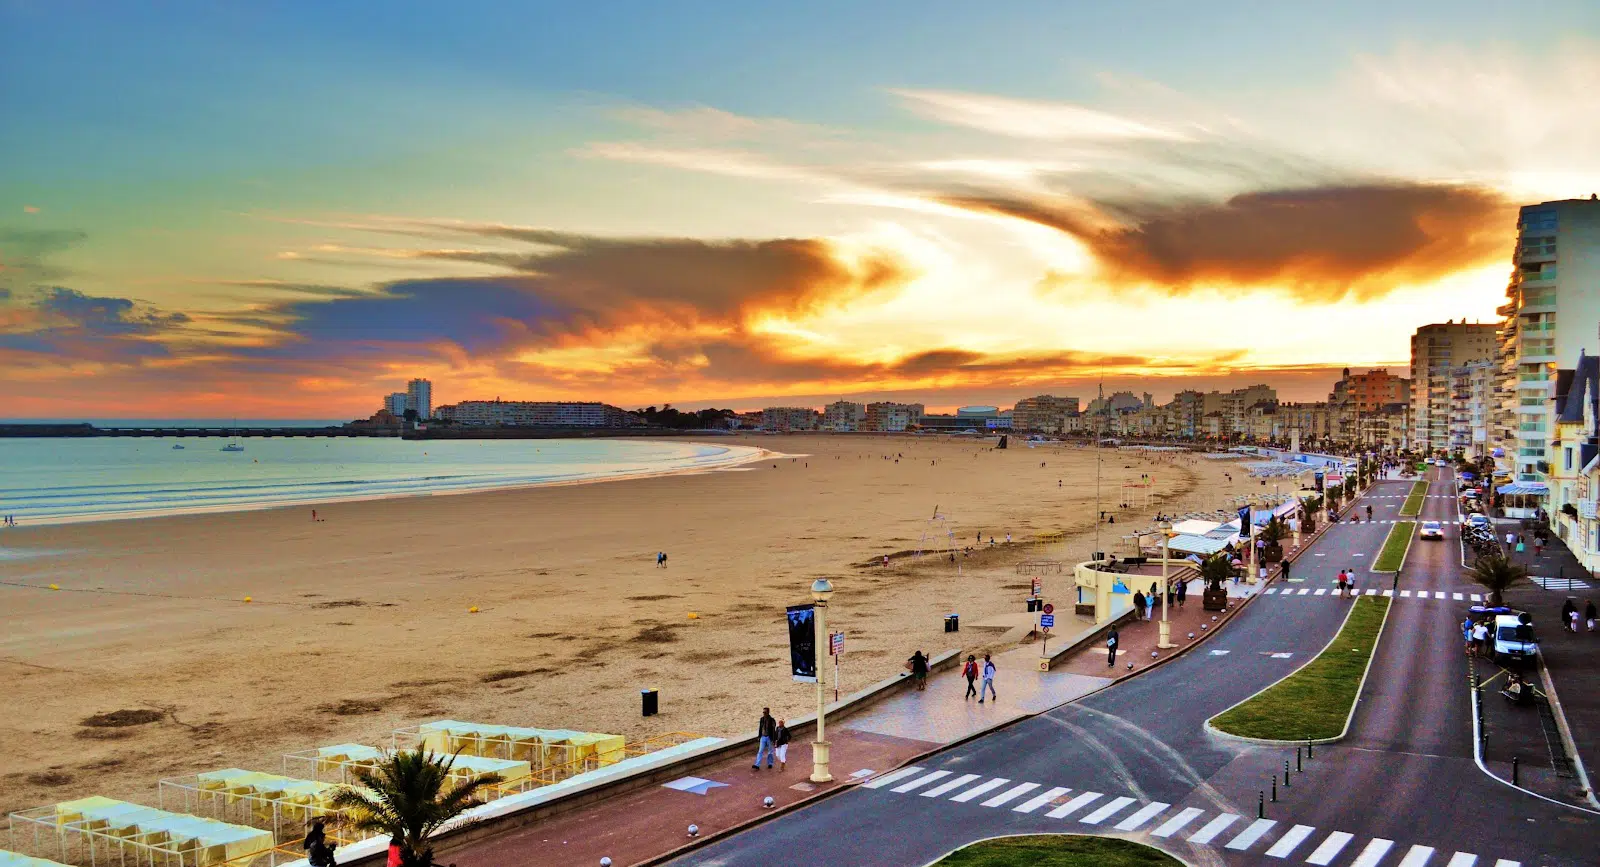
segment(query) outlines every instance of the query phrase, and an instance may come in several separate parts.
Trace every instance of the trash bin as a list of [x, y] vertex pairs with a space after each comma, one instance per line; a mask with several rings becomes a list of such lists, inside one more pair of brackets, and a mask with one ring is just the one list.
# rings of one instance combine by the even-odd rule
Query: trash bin
[[658, 712], [658, 707], [659, 697], [657, 689], [651, 688], [641, 690], [642, 708], [642, 716], [646, 717], [655, 716]]
[[944, 626], [945, 633], [955, 632], [959, 632], [959, 615], [955, 613], [945, 615]]
[[1027, 600], [1027, 612], [1034, 612], [1042, 610], [1043, 600], [1037, 597], [1032, 597]]

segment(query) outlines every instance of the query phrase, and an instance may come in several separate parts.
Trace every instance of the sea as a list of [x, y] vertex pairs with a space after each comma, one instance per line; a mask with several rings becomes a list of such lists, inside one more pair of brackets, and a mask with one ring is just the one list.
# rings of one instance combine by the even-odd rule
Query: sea
[[[0, 438], [0, 515], [14, 516], [19, 526], [202, 512], [229, 511], [405, 496], [422, 496], [709, 469], [735, 465], [756, 457], [758, 448], [681, 440], [589, 439], [407, 441], [387, 438], [240, 438], [241, 452], [222, 451], [227, 438], [103, 438]], [[100, 426], [232, 426], [234, 420], [106, 420], [90, 420]], [[313, 426], [319, 421], [240, 420], [238, 427]]]

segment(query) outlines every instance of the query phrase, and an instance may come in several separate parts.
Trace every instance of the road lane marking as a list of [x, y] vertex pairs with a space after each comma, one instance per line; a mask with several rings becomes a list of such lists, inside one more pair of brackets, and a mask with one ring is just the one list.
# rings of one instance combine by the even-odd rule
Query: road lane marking
[[1484, 600], [1481, 594], [1474, 593], [1470, 595], [1470, 600], [1476, 602], [1480, 602]]
[[1433, 847], [1413, 845], [1404, 857], [1399, 863], [1398, 867], [1425, 867], [1435, 850]]
[[1287, 858], [1298, 845], [1315, 830], [1312, 826], [1295, 825], [1266, 852], [1267, 856], [1277, 858]]
[[1133, 831], [1171, 805], [1161, 802], [1153, 802], [1143, 807], [1114, 826], [1118, 830]]
[[1013, 787], [1005, 792], [981, 803], [985, 807], [999, 807], [1039, 787], [1037, 783], [1026, 782]]
[[1230, 825], [1240, 818], [1237, 814], [1225, 813], [1216, 817], [1204, 826], [1195, 834], [1188, 838], [1188, 842], [1199, 844], [1208, 843]]
[[1466, 853], [1457, 851], [1445, 867], [1473, 867], [1477, 860], [1477, 855], [1470, 853]]
[[1042, 794], [1034, 797], [1013, 809], [1014, 812], [1025, 813], [1031, 813], [1071, 790], [1065, 787], [1053, 787]]
[[1134, 803], [1135, 798], [1127, 797], [1118, 797], [1102, 806], [1098, 809], [1079, 820], [1085, 824], [1095, 825], [1101, 823], [1130, 804]]
[[1391, 589], [1392, 590], [1385, 590], [1382, 595], [1386, 597], [1393, 597], [1395, 592]]
[[1509, 859], [1498, 859], [1494, 867], [1521, 867], [1520, 862], [1508, 860]]
[[1452, 599], [1456, 601], [1464, 601], [1464, 593], [1457, 592], [1452, 594]]
[[1308, 863], [1325, 867], [1337, 856], [1353, 837], [1351, 833], [1337, 831], [1330, 834], [1318, 847], [1307, 860]]
[[1165, 838], [1173, 835], [1198, 816], [1205, 812], [1200, 808], [1189, 807], [1184, 809], [1152, 832], [1152, 836]]
[[1326, 588], [1320, 588], [1315, 591], [1314, 596], [1322, 596], [1327, 593]]
[[1047, 813], [1046, 816], [1052, 818], [1062, 818], [1096, 800], [1102, 797], [1102, 793], [1087, 792], [1077, 796], [1067, 803], [1056, 808]]
[[1276, 588], [1269, 588], [1264, 591], [1264, 595], [1272, 595], [1276, 593]]
[[1356, 860], [1351, 863], [1350, 867], [1375, 867], [1393, 845], [1393, 841], [1381, 838], [1373, 838], [1363, 850]]
[[1406, 590], [1404, 591], [1400, 591], [1400, 596], [1404, 598], [1411, 598], [1411, 590]]
[[911, 781], [895, 787], [891, 791], [898, 793], [904, 793], [912, 791], [925, 785], [950, 775], [952, 772], [945, 770], [933, 771], [923, 776]]
[[1306, 595], [1310, 592], [1309, 588], [1303, 588], [1299, 590], [1297, 595]]
[[995, 778], [966, 791], [949, 799], [953, 802], [964, 803], [970, 801], [980, 796], [1011, 781], [1005, 778]]
[[880, 788], [896, 781], [913, 775], [922, 772], [923, 768], [916, 766], [909, 766], [879, 776], [863, 784], [862, 787], [872, 789]]
[[1272, 827], [1277, 824], [1276, 820], [1261, 818], [1251, 823], [1246, 829], [1227, 843], [1224, 848], [1239, 851], [1245, 850], [1255, 843]]
[[945, 782], [927, 791], [920, 793], [921, 797], [938, 797], [980, 778], [980, 774], [965, 774]]

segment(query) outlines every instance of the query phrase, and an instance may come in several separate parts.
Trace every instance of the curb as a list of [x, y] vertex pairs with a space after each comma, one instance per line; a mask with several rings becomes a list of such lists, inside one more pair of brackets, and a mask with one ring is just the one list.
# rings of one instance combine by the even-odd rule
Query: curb
[[1600, 799], [1596, 798], [1593, 788], [1573, 738], [1552, 679], [1541, 655], [1538, 666], [1547, 701], [1552, 709], [1564, 747], [1572, 758], [1575, 771], [1586, 794], [1585, 798], [1592, 805], [1600, 809]]
[[1407, 515], [1405, 512], [1406, 504], [1402, 503], [1400, 508], [1397, 513], [1398, 517], [1403, 518], [1418, 518], [1425, 507], [1425, 502], [1428, 492], [1431, 488], [1431, 483], [1424, 479], [1413, 483], [1412, 490], [1408, 493], [1407, 498], [1408, 502], [1411, 494], [1415, 492], [1415, 486], [1419, 484], [1423, 485], [1423, 497], [1424, 503], [1420, 506], [1415, 514]]
[[[1491, 779], [1515, 790], [1555, 805], [1595, 815], [1600, 815], [1600, 811], [1557, 800], [1533, 791], [1514, 785], [1509, 781], [1491, 772], [1484, 763], [1482, 750], [1483, 744], [1481, 729], [1478, 721], [1480, 698], [1478, 691], [1469, 688], [1472, 714], [1472, 734], [1474, 749], [1474, 761], [1481, 772]], [[1594, 797], [1591, 790], [1590, 799]]]
[[1345, 739], [1350, 729], [1373, 662], [1378, 651], [1392, 605], [1386, 605], [1384, 616], [1349, 711], [1343, 728], [1338, 735], [1326, 738], [1289, 740], [1256, 738], [1232, 734], [1212, 726], [1212, 720], [1253, 700], [1312, 664], [1331, 648], [1338, 639], [1362, 598], [1358, 596], [1347, 613], [1345, 620], [1321, 651], [1305, 663], [1252, 695], [1206, 720], [1204, 727], [1206, 731], [1226, 739], [1263, 745], [1286, 746], [1306, 743], [1317, 744], [1333, 743]]
[[993, 840], [1008, 839], [1020, 837], [1047, 836], [1065, 836], [1094, 837], [1102, 839], [1121, 839], [1154, 849], [1168, 855], [1186, 867], [1190, 867], [1190, 863], [1178, 855], [1151, 843], [1132, 840], [1128, 837], [1120, 835], [1087, 834], [1064, 832], [1023, 832], [1019, 833], [996, 835], [973, 840], [947, 852], [926, 863], [923, 867], [935, 867], [938, 863], [962, 850], [977, 844]]
[[[1412, 520], [1402, 521], [1397, 520], [1392, 528], [1397, 528], [1403, 524], [1408, 524], [1411, 528], [1410, 534], [1414, 538], [1409, 538], [1402, 554], [1400, 563], [1394, 570], [1369, 568], [1369, 574], [1384, 574], [1397, 575], [1402, 571], [1410, 549], [1415, 540], [1416, 526], [1421, 522]], [[1384, 546], [1385, 547], [1390, 536], [1386, 535]], [[1382, 555], [1382, 547], [1379, 548], [1378, 556]], [[1378, 558], [1374, 557], [1374, 566]]]

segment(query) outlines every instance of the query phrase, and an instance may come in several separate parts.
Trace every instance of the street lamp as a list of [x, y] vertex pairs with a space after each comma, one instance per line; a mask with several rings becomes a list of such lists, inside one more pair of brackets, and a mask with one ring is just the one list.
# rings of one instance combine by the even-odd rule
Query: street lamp
[[826, 668], [824, 664], [825, 643], [829, 641], [825, 619], [828, 600], [834, 590], [827, 578], [818, 578], [810, 585], [816, 618], [815, 664], [817, 693], [816, 737], [813, 748], [813, 760], [814, 768], [810, 780], [816, 783], [824, 783], [833, 781], [829, 768], [829, 744], [825, 737], [824, 719], [825, 713], [825, 691], [824, 676]]
[[1162, 535], [1162, 619], [1158, 627], [1158, 648], [1167, 649], [1174, 647], [1170, 640], [1170, 624], [1168, 620], [1168, 599], [1170, 595], [1169, 574], [1169, 542], [1172, 535], [1172, 524], [1166, 520], [1162, 520], [1158, 525]]

